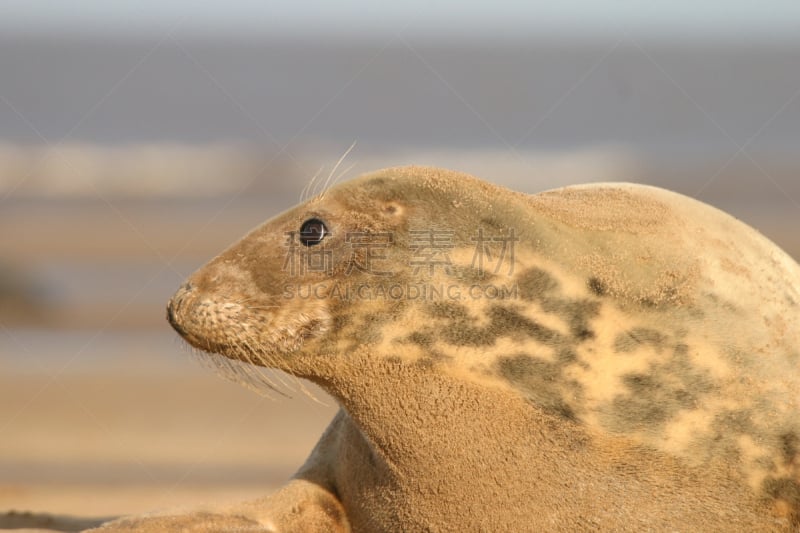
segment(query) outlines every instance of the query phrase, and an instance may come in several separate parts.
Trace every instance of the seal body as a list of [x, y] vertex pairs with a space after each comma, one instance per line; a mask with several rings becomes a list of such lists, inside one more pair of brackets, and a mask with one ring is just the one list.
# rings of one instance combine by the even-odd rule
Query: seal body
[[533, 195], [518, 194], [451, 171], [413, 167], [383, 170], [343, 184], [266, 222], [194, 274], [170, 301], [168, 315], [175, 329], [194, 347], [246, 363], [277, 368], [321, 385], [342, 407], [295, 479], [273, 496], [230, 511], [237, 519], [273, 531], [678, 531], [792, 531], [800, 525], [800, 267], [781, 250], [748, 226], [709, 206], [671, 192], [633, 184], [600, 184], [566, 188]]

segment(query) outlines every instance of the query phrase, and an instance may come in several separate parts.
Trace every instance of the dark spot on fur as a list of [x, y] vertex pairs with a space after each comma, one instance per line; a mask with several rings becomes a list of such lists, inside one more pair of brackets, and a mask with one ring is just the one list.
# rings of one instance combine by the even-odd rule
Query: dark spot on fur
[[588, 278], [588, 286], [592, 293], [593, 293], [597, 296], [605, 296], [608, 290], [606, 284], [599, 279], [595, 277]]
[[652, 299], [645, 297], [644, 297], [640, 299], [640, 303], [641, 307], [648, 309], [654, 309], [658, 307], [656, 303]]
[[516, 355], [498, 358], [498, 363], [501, 374], [511, 380], [515, 382], [535, 374], [540, 379], [546, 382], [554, 382], [559, 377], [560, 372], [556, 366], [550, 363], [526, 354], [516, 354]]
[[596, 336], [592, 330], [581, 327], [578, 327], [573, 330], [574, 337], [580, 341], [588, 340], [593, 338]]
[[713, 302], [715, 307], [720, 308], [720, 307], [735, 314], [741, 314], [741, 310], [731, 301], [726, 299], [721, 298], [720, 296], [714, 293], [706, 293], [703, 295]]
[[781, 444], [781, 449], [783, 454], [784, 460], [787, 464], [793, 464], [798, 458], [798, 454], [800, 451], [800, 438], [795, 432], [787, 432], [780, 436]]
[[491, 327], [483, 328], [477, 328], [472, 326], [469, 322], [463, 321], [457, 321], [444, 328], [442, 331], [443, 340], [449, 344], [454, 345], [488, 346], [494, 343], [497, 336], [495, 332], [491, 331]]
[[564, 319], [569, 324], [571, 335], [579, 342], [594, 338], [595, 334], [589, 326], [589, 320], [599, 315], [600, 302], [586, 299], [568, 299], [559, 297], [557, 293], [560, 287], [557, 281], [545, 271], [537, 268], [532, 268], [521, 274], [518, 280], [519, 293], [522, 299], [537, 302], [545, 312], [554, 314]]
[[568, 390], [577, 395], [580, 386], [574, 382], [565, 383], [562, 377], [561, 369], [558, 364], [542, 360], [526, 354], [518, 354], [510, 356], [498, 358], [497, 368], [501, 376], [523, 389], [531, 402], [545, 411], [565, 419], [576, 420], [575, 412], [565, 400], [564, 395]]
[[562, 346], [567, 344], [568, 339], [558, 332], [545, 327], [528, 318], [523, 316], [515, 308], [496, 306], [489, 310], [490, 323], [485, 327], [477, 327], [465, 321], [456, 322], [444, 331], [445, 337], [450, 344], [459, 345], [491, 345], [500, 337], [509, 337], [518, 339], [522, 341], [525, 337], [532, 338], [541, 343], [548, 346]]
[[351, 315], [344, 313], [333, 315], [332, 326], [334, 330], [340, 330], [342, 329], [351, 323], [352, 319]]
[[[395, 321], [404, 313], [408, 303], [400, 299], [388, 302], [380, 312], [365, 314], [340, 312], [349, 315], [347, 318], [331, 329], [330, 334], [324, 342], [324, 349], [339, 350], [339, 342], [345, 342], [347, 346], [346, 350], [353, 350], [364, 344], [380, 342], [383, 338], [384, 329], [386, 324]], [[335, 318], [341, 313], [332, 313]], [[332, 302], [337, 301], [333, 298]]]
[[493, 230], [497, 231], [501, 231], [507, 229], [508, 225], [496, 218], [483, 217], [480, 222], [483, 227], [487, 227]]
[[623, 381], [630, 391], [630, 395], [614, 400], [614, 406], [620, 418], [629, 424], [638, 426], [660, 424], [668, 420], [669, 414], [663, 404], [655, 401], [669, 394], [659, 382], [646, 375], [634, 374], [623, 377]]
[[331, 520], [335, 524], [339, 524], [343, 523], [344, 515], [341, 509], [332, 499], [332, 497], [318, 496], [316, 502], [319, 507]]
[[545, 295], [559, 288], [558, 282], [543, 270], [536, 268], [532, 268], [519, 276], [518, 283], [521, 298], [531, 301], [540, 299]]
[[435, 358], [431, 357], [423, 357], [419, 359], [414, 363], [414, 367], [420, 368], [425, 370], [429, 370], [433, 368], [436, 362]]
[[463, 305], [452, 302], [439, 302], [437, 301], [428, 306], [426, 310], [431, 317], [435, 318], [452, 319], [450, 320], [459, 319], [463, 320], [469, 318], [469, 314], [467, 308]]
[[595, 302], [588, 300], [577, 300], [573, 301], [552, 299], [548, 299], [541, 303], [543, 309], [548, 312], [552, 312], [567, 320], [571, 333], [578, 342], [594, 338], [595, 335], [588, 323], [590, 319], [598, 315], [600, 306], [599, 302]]
[[473, 284], [490, 281], [492, 279], [497, 277], [494, 273], [470, 266], [453, 265], [451, 268], [452, 270], [453, 277], [467, 284]]
[[[442, 340], [446, 342], [449, 331], [433, 326], [424, 326], [419, 330], [415, 331], [405, 336], [395, 339], [395, 342], [404, 343], [410, 343], [419, 346], [423, 352], [420, 358], [414, 362], [414, 365], [421, 368], [430, 369], [436, 364], [451, 357], [444, 354], [434, 348], [438, 340]], [[444, 303], [435, 307], [437, 310], [446, 314], [454, 314], [459, 317], [455, 322], [459, 324], [464, 323], [470, 319], [466, 314], [466, 310], [457, 304]]]
[[556, 331], [547, 328], [521, 315], [513, 309], [500, 307], [494, 307], [490, 310], [491, 322], [490, 328], [499, 334], [511, 336], [519, 334], [523, 334], [533, 338], [542, 343], [548, 345], [559, 345], [564, 343], [563, 336]]
[[505, 336], [523, 340], [525, 336], [547, 345], [558, 346], [567, 344], [567, 339], [560, 333], [545, 327], [523, 316], [517, 311], [510, 307], [494, 306], [488, 311], [490, 322], [485, 326], [476, 325], [477, 320], [469, 315], [466, 308], [462, 305], [450, 302], [437, 302], [427, 307], [428, 314], [435, 319], [434, 323], [423, 331], [418, 331], [408, 337], [409, 341], [421, 345], [429, 345], [435, 336], [452, 345], [471, 346], [489, 346], [495, 343], [497, 338]]
[[365, 328], [360, 336], [359, 334], [359, 343], [368, 343], [368, 344], [381, 342], [383, 335], [379, 328]]
[[786, 502], [791, 510], [791, 514], [789, 519], [792, 526], [797, 527], [800, 523], [800, 484], [796, 481], [788, 477], [780, 478], [769, 478], [764, 481], [762, 487], [764, 492], [772, 498]]
[[424, 347], [428, 347], [432, 345], [434, 341], [432, 335], [428, 333], [419, 332], [419, 331], [411, 334], [406, 337], [407, 340], [412, 343]]
[[628, 353], [633, 351], [644, 345], [650, 345], [660, 351], [668, 337], [658, 331], [645, 328], [635, 328], [619, 334], [615, 339], [614, 344], [614, 351], [617, 353]]
[[617, 396], [612, 402], [610, 424], [612, 430], [625, 432], [631, 429], [659, 427], [682, 411], [696, 409], [701, 402], [703, 396], [714, 390], [714, 385], [707, 372], [692, 365], [686, 350], [682, 344], [675, 347], [669, 359], [652, 363], [646, 372], [626, 374], [622, 380], [627, 392]]
[[713, 428], [718, 435], [732, 436], [736, 436], [744, 434], [750, 434], [752, 435], [756, 433], [756, 429], [753, 423], [751, 411], [747, 410], [725, 410], [714, 417]]
[[551, 412], [556, 415], [562, 418], [573, 421], [577, 421], [577, 418], [572, 408], [564, 403], [558, 402], [552, 407]]
[[577, 361], [577, 355], [573, 350], [569, 349], [562, 349], [557, 352], [557, 359], [559, 363], [566, 364], [572, 363]]

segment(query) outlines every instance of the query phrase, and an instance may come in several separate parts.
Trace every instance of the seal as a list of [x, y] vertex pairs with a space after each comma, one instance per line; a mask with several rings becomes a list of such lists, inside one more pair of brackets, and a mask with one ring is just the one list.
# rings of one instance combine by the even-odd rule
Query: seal
[[210, 526], [224, 522], [264, 531], [797, 531], [800, 516], [800, 266], [752, 228], [713, 207], [662, 189], [632, 184], [598, 184], [570, 187], [532, 195], [513, 192], [459, 173], [432, 168], [408, 167], [379, 171], [336, 186], [263, 224], [190, 277], [168, 304], [168, 321], [188, 343], [223, 360], [275, 368], [321, 385], [342, 407], [294, 479], [275, 494], [221, 514], [152, 518], [150, 524]]

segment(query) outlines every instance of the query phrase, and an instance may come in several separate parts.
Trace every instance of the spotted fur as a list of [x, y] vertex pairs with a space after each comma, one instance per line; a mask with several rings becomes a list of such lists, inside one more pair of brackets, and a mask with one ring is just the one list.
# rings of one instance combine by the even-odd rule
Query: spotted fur
[[[785, 531], [800, 528], [800, 320], [800, 267], [773, 244], [742, 223], [704, 204], [660, 189], [623, 183], [579, 186], [528, 196], [448, 171], [411, 167], [381, 171], [338, 186], [265, 223], [196, 273], [170, 303], [169, 320], [190, 344], [228, 358], [276, 368], [318, 383], [343, 407], [303, 468], [285, 490], [240, 512], [280, 531], [520, 530], [646, 530]], [[317, 247], [299, 248], [286, 239], [311, 217], [324, 221], [331, 233]], [[308, 521], [285, 506], [316, 510]], [[298, 257], [308, 268], [290, 271]]]

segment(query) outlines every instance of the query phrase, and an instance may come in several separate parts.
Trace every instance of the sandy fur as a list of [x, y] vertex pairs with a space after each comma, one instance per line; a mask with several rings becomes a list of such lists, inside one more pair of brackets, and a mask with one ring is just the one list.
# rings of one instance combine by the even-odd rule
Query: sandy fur
[[[187, 525], [222, 524], [268, 531], [439, 531], [646, 530], [787, 531], [800, 525], [799, 314], [800, 266], [751, 228], [708, 206], [665, 190], [626, 184], [580, 186], [527, 196], [449, 171], [410, 167], [382, 171], [339, 185], [264, 224], [192, 276], [170, 305], [172, 325], [195, 347], [239, 360], [277, 368], [315, 382], [336, 398], [342, 408], [295, 479], [276, 495], [220, 514], [184, 516]], [[325, 220], [332, 234], [324, 243], [330, 270], [287, 272], [286, 237], [310, 217]], [[452, 246], [435, 256], [444, 261], [434, 268], [408, 268], [419, 263], [421, 230], [435, 231]], [[370, 253], [348, 241], [353, 234], [390, 235], [370, 273], [352, 267], [370, 262]], [[181, 517], [151, 517], [106, 525], [108, 530], [152, 530], [180, 523]], [[493, 235], [495, 265], [475, 266], [476, 228]], [[419, 286], [449, 289], [423, 298], [387, 297], [389, 284], [400, 292]], [[498, 242], [515, 241], [513, 264], [499, 264]], [[343, 286], [369, 290], [342, 298]], [[309, 287], [308, 298], [286, 285]]]

